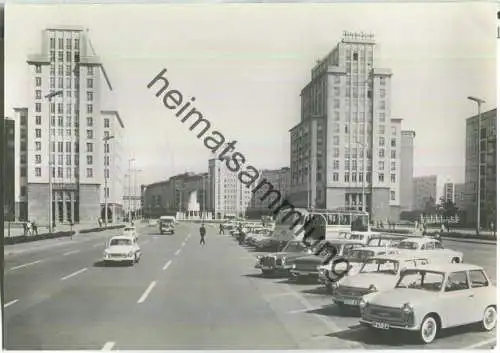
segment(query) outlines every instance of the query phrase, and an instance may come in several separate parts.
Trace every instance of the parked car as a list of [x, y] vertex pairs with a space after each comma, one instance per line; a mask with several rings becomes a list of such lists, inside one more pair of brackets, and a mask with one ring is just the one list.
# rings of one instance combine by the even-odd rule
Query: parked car
[[323, 268], [322, 266], [326, 259], [331, 256], [332, 252], [337, 252], [335, 257], [344, 256], [347, 252], [356, 248], [360, 248], [364, 245], [363, 241], [337, 238], [331, 238], [328, 240], [322, 241], [317, 248], [326, 247], [320, 254], [311, 254], [293, 259], [291, 273], [293, 277], [310, 277], [319, 278], [319, 271]]
[[401, 237], [390, 235], [380, 234], [375, 236], [374, 236], [368, 241], [367, 246], [370, 247], [396, 247], [402, 239]]
[[496, 289], [482, 267], [476, 265], [462, 264], [432, 264], [403, 271], [394, 289], [369, 296], [360, 303], [361, 313], [361, 324], [372, 328], [381, 330], [400, 329], [414, 332], [423, 343], [427, 344], [433, 342], [440, 330], [452, 327], [478, 323], [483, 330], [490, 331], [496, 327], [497, 313], [497, 306]]
[[139, 262], [141, 255], [141, 250], [139, 246], [137, 241], [137, 237], [133, 236], [116, 236], [111, 238], [107, 245], [103, 255], [103, 260], [105, 264], [114, 263], [121, 263], [125, 262], [131, 265]]
[[396, 247], [401, 252], [417, 253], [421, 256], [427, 258], [433, 262], [455, 263], [459, 263], [463, 261], [463, 253], [449, 249], [445, 249], [440, 241], [433, 238], [423, 237], [415, 237], [411, 238], [407, 238], [401, 241]]
[[394, 254], [397, 250], [392, 248], [378, 247], [375, 246], [371, 247], [366, 246], [366, 247], [355, 248], [347, 252], [347, 253], [344, 257], [346, 261], [335, 263], [334, 259], [329, 264], [320, 266], [318, 272], [319, 282], [324, 285], [328, 292], [331, 292], [333, 288], [333, 283], [336, 282], [345, 276], [352, 276], [358, 273], [366, 260], [370, 258], [388, 254]]
[[398, 281], [401, 271], [410, 268], [414, 268], [420, 265], [430, 263], [427, 259], [420, 257], [416, 254], [396, 254], [384, 255], [371, 258], [365, 261], [358, 274], [352, 276], [344, 277], [334, 285], [332, 298], [334, 303], [341, 308], [349, 307], [354, 308], [358, 308], [362, 298], [366, 295], [375, 292], [380, 292], [393, 289]]
[[312, 253], [313, 249], [308, 249], [301, 241], [297, 240], [293, 240], [288, 242], [286, 246], [279, 252], [278, 252], [263, 256], [257, 256], [257, 262], [255, 267], [261, 270], [264, 275], [274, 274], [275, 273], [288, 274], [291, 269], [291, 262], [294, 258], [306, 255]]

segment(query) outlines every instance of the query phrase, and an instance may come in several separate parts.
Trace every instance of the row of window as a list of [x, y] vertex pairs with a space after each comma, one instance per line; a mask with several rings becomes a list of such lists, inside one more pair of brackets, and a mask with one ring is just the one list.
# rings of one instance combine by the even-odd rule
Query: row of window
[[[58, 81], [58, 88], [63, 89], [61, 88], [71, 88], [72, 84], [72, 80], [71, 77], [67, 77], [66, 80], [66, 86], [64, 87], [64, 78], [59, 76]], [[90, 89], [94, 88], [94, 79], [92, 78], [87, 78], [86, 85], [87, 88]], [[42, 79], [40, 76], [36, 76], [35, 79], [35, 86], [37, 87], [41, 87], [42, 85]], [[56, 78], [54, 77], [50, 77], [50, 88], [55, 88], [56, 84]], [[74, 81], [75, 85], [74, 86], [79, 89], [79, 79], [75, 77]]]
[[[344, 175], [344, 182], [348, 183], [351, 182], [363, 182], [363, 173], [357, 173], [345, 172]], [[380, 183], [384, 183], [385, 181], [385, 174], [383, 173], [378, 173], [378, 182]], [[339, 181], [339, 173], [337, 172], [333, 172], [332, 177], [333, 181], [335, 182]], [[370, 183], [372, 181], [371, 178], [371, 172], [367, 172], [366, 175], [366, 182]], [[396, 183], [396, 176], [395, 174], [391, 174], [391, 181], [392, 183]]]
[[[72, 40], [71, 38], [66, 38], [66, 47], [65, 47], [67, 50], [76, 49], [74, 50], [79, 50], [80, 46], [80, 39], [76, 38]], [[58, 44], [57, 48], [61, 50], [64, 49], [64, 42], [64, 38], [58, 38], [57, 44], [58, 42]], [[56, 38], [50, 38], [49, 42], [50, 46], [50, 49], [55, 49], [56, 47]], [[72, 45], [73, 42], [73, 47]]]
[[[66, 169], [66, 178], [78, 177], [79, 175], [79, 168], [77, 167], [74, 168], [68, 167]], [[63, 170], [65, 169], [62, 167], [53, 167], [52, 170], [52, 175], [53, 177], [62, 178], [64, 177]], [[42, 175], [42, 168], [40, 167], [35, 167], [34, 172], [35, 176], [37, 177], [41, 177]], [[87, 168], [86, 170], [86, 174], [87, 178], [92, 178], [94, 174], [93, 169], [91, 168]], [[21, 168], [21, 176], [26, 176], [26, 168]], [[71, 172], [74, 171], [74, 173]]]
[[[59, 76], [63, 76], [65, 72], [66, 77], [67, 76], [71, 76], [75, 73], [74, 72], [72, 68], [73, 66], [70, 64], [66, 64], [66, 69], [64, 72], [64, 65], [60, 62], [58, 65], [57, 73]], [[50, 75], [55, 77], [56, 73], [55, 65], [53, 62], [50, 67]], [[87, 75], [92, 76], [94, 73], [94, 68], [91, 66], [87, 66]], [[35, 73], [42, 73], [42, 70], [41, 65], [36, 65]]]
[[[64, 57], [64, 51], [58, 51], [57, 54], [57, 61], [62, 62], [60, 61], [72, 62], [70, 61], [79, 62], [80, 60], [80, 56], [79, 52], [75, 52], [74, 54], [70, 51], [66, 51], [66, 57]], [[53, 49], [50, 52], [50, 61], [55, 63], [56, 59], [56, 53]]]
[[[35, 124], [37, 125], [41, 125], [42, 123], [42, 118], [40, 115], [36, 115], [38, 116], [35, 116]], [[58, 116], [57, 123], [58, 127], [63, 127], [63, 116]], [[72, 122], [72, 118], [71, 116], [67, 116], [66, 121], [66, 127], [71, 127]], [[93, 117], [87, 117], [87, 126], [92, 127], [93, 125]], [[104, 125], [105, 129], [110, 127], [110, 123], [108, 118], [104, 118]], [[55, 116], [51, 116], [51, 120], [50, 125], [54, 128], [56, 124], [56, 120]], [[79, 122], [75, 120], [75, 127], [79, 127]]]

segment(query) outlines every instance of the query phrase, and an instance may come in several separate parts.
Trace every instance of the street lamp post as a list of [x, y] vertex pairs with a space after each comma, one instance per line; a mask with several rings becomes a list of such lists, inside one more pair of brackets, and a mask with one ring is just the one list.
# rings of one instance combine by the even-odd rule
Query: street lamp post
[[104, 211], [105, 215], [104, 220], [105, 224], [105, 228], [107, 228], [108, 222], [108, 202], [107, 204], [108, 196], [108, 185], [107, 185], [109, 165], [107, 163], [106, 158], [108, 155], [108, 150], [109, 146], [108, 141], [114, 138], [114, 136], [106, 136], [103, 138], [104, 144], [104, 155], [105, 159], [104, 164], [104, 179], [105, 183], [104, 192]]
[[477, 194], [477, 215], [476, 230], [476, 234], [479, 235], [481, 226], [480, 221], [481, 212], [480, 207], [481, 200], [480, 195], [480, 187], [481, 173], [480, 169], [481, 161], [481, 105], [486, 102], [478, 97], [469, 96], [466, 98], [476, 103], [477, 103], [478, 111], [478, 151], [477, 155], [478, 157], [477, 184], [476, 190]]
[[59, 91], [54, 91], [50, 93], [45, 96], [49, 103], [49, 112], [48, 117], [49, 115], [48, 128], [49, 137], [48, 150], [48, 169], [49, 173], [48, 177], [49, 195], [49, 225], [48, 230], [49, 228], [49, 233], [53, 233], [53, 220], [52, 222], [53, 214], [52, 216], [53, 210], [52, 211], [53, 201], [53, 196], [52, 173], [51, 149], [52, 138], [50, 124], [50, 106], [53, 97], [63, 94], [63, 90], [57, 90]]
[[134, 215], [137, 219], [137, 205], [136, 201], [137, 201], [136, 197], [137, 197], [136, 193], [137, 189], [137, 174], [138, 172], [142, 172], [142, 169], [133, 169], [133, 174], [134, 178], [133, 183], [133, 188], [134, 200], [133, 204], [134, 210]]
[[129, 170], [128, 177], [128, 219], [129, 223], [132, 223], [131, 216], [131, 181], [132, 177], [131, 174], [132, 172], [131, 163], [136, 160], [134, 158], [130, 158], [128, 162], [129, 163], [128, 170]]

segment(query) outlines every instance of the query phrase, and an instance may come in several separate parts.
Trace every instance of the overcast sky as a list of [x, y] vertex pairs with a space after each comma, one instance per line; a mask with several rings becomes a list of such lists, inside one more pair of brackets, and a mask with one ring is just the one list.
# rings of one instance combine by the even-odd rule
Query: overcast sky
[[416, 130], [414, 175], [438, 174], [442, 182], [448, 178], [456, 182], [464, 181], [465, 119], [476, 113], [476, 106], [465, 98], [470, 94], [486, 99], [485, 110], [496, 108], [496, 6], [491, 3], [398, 4], [184, 5], [17, 5], [7, 4], [5, 16], [5, 115], [13, 116], [12, 107], [25, 106], [32, 93], [27, 90], [28, 68], [25, 60], [29, 53], [40, 52], [41, 31], [51, 25], [81, 25], [88, 28], [94, 48], [103, 61], [114, 87], [116, 107], [120, 112], [127, 130], [129, 152], [136, 160], [137, 168], [143, 169], [140, 181], [147, 184], [187, 170], [197, 172], [207, 171], [209, 153], [200, 141], [145, 86], [162, 68], [167, 68], [171, 86], [196, 99], [195, 106], [226, 136], [238, 141], [237, 148], [258, 168], [277, 168], [289, 165], [289, 129], [300, 121], [300, 92], [310, 78], [310, 71], [316, 60], [325, 56], [339, 41], [344, 30], [373, 32], [378, 43], [375, 67], [392, 68], [392, 117], [403, 118], [403, 129]]

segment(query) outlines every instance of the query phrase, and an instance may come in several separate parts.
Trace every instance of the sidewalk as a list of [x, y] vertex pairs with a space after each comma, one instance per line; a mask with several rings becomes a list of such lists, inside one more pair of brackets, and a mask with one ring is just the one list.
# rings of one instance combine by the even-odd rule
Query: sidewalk
[[[98, 228], [99, 224], [95, 222], [83, 222], [85, 223], [76, 224], [72, 227], [68, 224], [56, 224], [56, 228], [53, 228], [53, 232], [63, 232], [72, 230], [78, 232], [82, 230], [89, 229]], [[22, 226], [19, 222], [11, 225], [10, 230], [10, 237], [24, 236], [24, 231]], [[48, 225], [39, 225], [38, 228], [38, 234], [44, 234], [49, 232]], [[8, 224], [4, 224], [4, 237], [7, 238], [9, 237], [9, 231]], [[122, 223], [118, 223], [114, 224], [110, 224], [107, 226], [114, 226], [124, 224]]]

